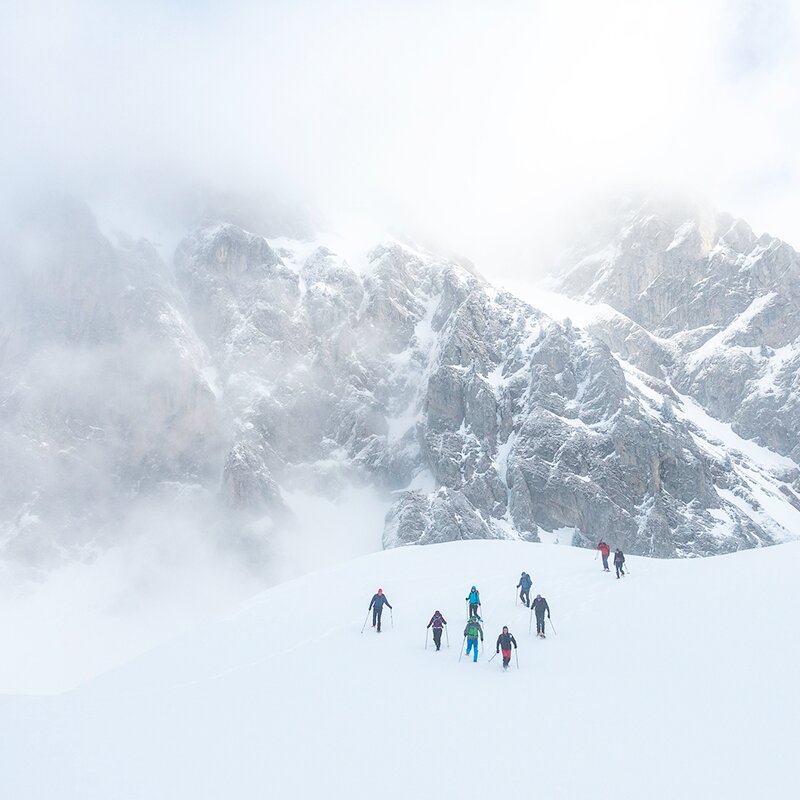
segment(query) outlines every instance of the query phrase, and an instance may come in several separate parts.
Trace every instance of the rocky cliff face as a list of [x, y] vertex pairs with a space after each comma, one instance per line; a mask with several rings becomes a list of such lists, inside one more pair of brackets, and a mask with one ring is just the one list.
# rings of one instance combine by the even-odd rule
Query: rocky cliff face
[[[0, 498], [0, 528], [5, 555], [82, 554], [124, 509], [155, 496], [168, 503], [188, 494], [234, 532], [292, 524], [285, 495], [296, 488], [333, 495], [349, 483], [376, 485], [388, 498], [384, 546], [494, 537], [537, 539], [554, 533], [582, 544], [603, 536], [631, 552], [665, 556], [710, 554], [782, 540], [799, 511], [793, 444], [767, 449], [728, 432], [721, 441], [703, 405], [720, 416], [698, 389], [700, 372], [688, 356], [723, 334], [745, 346], [743, 318], [769, 330], [772, 369], [793, 323], [792, 310], [774, 295], [788, 252], [773, 255], [747, 273], [695, 265], [695, 254], [714, 248], [707, 232], [666, 235], [647, 223], [647, 269], [628, 287], [621, 273], [637, 264], [634, 254], [611, 266], [581, 254], [564, 286], [591, 301], [623, 296], [627, 305], [584, 330], [556, 321], [461, 266], [389, 241], [370, 251], [365, 268], [356, 272], [338, 254], [317, 243], [264, 239], [227, 223], [206, 224], [184, 239], [169, 266], [145, 242], [111, 244], [82, 207], [25, 222], [1, 254], [14, 277], [13, 292], [4, 294], [0, 338], [3, 489]], [[711, 307], [721, 305], [719, 283], [739, 280], [720, 310], [694, 308], [697, 290], [680, 295], [687, 269], [694, 280], [705, 269]], [[761, 306], [747, 299], [758, 281], [766, 282]], [[693, 308], [674, 311], [665, 298], [683, 298]], [[660, 278], [660, 259], [670, 261], [672, 279]], [[787, 427], [792, 424], [787, 391], [781, 401]], [[737, 227], [736, 245], [751, 240]], [[669, 286], [657, 298], [652, 284]]]
[[667, 378], [676, 388], [698, 400], [713, 416], [731, 423], [735, 431], [797, 461], [800, 453], [800, 255], [789, 245], [766, 234], [757, 238], [744, 221], [685, 204], [672, 205], [650, 201], [622, 210], [615, 228], [593, 241], [584, 242], [566, 266], [566, 276], [558, 280], [560, 290], [591, 303], [604, 302], [620, 313], [613, 321], [607, 319], [595, 329], [607, 343], [650, 374]]

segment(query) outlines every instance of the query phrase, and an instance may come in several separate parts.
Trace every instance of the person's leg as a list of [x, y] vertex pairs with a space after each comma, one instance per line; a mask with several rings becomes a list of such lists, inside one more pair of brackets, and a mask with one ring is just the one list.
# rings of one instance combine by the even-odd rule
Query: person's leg
[[503, 662], [503, 667], [506, 668], [510, 662], [511, 656], [511, 650], [502, 650]]
[[372, 627], [376, 627], [376, 623], [378, 616], [378, 607], [374, 605], [373, 610], [373, 618]]
[[607, 571], [609, 570], [608, 565], [608, 556], [604, 554], [602, 556], [602, 561], [604, 570]]
[[377, 614], [377, 632], [381, 632], [381, 619], [383, 607], [382, 606], [378, 609]]
[[542, 615], [541, 617], [537, 616], [537, 634], [542, 633], [544, 633], [544, 616]]
[[441, 628], [433, 628], [433, 639], [437, 650], [440, 649], [442, 630]]
[[477, 639], [469, 638], [467, 640], [467, 646], [466, 655], [469, 656], [474, 646], [477, 653]]

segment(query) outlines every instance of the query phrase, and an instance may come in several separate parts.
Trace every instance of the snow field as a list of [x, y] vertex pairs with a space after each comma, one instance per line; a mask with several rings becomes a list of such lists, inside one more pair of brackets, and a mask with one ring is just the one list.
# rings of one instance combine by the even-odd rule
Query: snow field
[[[473, 541], [384, 551], [286, 583], [256, 596], [234, 616], [196, 630], [72, 692], [57, 697], [0, 697], [0, 797], [34, 799], [185, 798], [452, 798], [518, 791], [544, 798], [792, 797], [800, 788], [790, 760], [798, 753], [795, 729], [800, 703], [796, 672], [799, 650], [795, 619], [800, 543], [703, 560], [661, 561], [629, 557], [632, 575], [618, 581], [589, 550], [505, 541]], [[543, 641], [528, 633], [529, 611], [515, 602], [515, 585], [523, 568], [549, 602], [558, 634]], [[479, 664], [458, 657], [466, 615], [464, 599], [473, 582], [481, 589], [487, 642]], [[386, 608], [383, 633], [360, 632], [370, 598], [380, 585], [394, 607], [394, 628]], [[504, 623], [518, 639], [520, 668], [502, 672], [500, 658], [486, 664]], [[426, 624], [437, 607], [449, 622], [450, 648], [424, 650]]]

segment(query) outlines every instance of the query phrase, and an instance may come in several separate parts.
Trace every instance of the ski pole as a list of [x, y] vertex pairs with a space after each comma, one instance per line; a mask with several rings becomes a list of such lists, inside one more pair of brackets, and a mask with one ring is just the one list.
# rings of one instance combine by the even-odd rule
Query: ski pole
[[428, 632], [428, 630], [430, 629], [426, 628], [425, 647], [426, 651], [427, 650]]
[[499, 653], [495, 653], [495, 655], [494, 655], [489, 659], [488, 663], [491, 663], [497, 655]]
[[596, 548], [595, 551], [594, 560], [596, 560], [599, 551]]
[[365, 618], [364, 624], [362, 626], [361, 633], [363, 634], [366, 624], [368, 620], [369, 614], [369, 609]]
[[533, 608], [531, 608], [531, 610], [529, 618], [529, 635], [531, 632], [532, 624]]
[[515, 649], [515, 657], [517, 668], [518, 670], [519, 668], [518, 654], [518, 650], [516, 647]]
[[518, 603], [518, 600], [519, 598], [516, 591], [516, 586], [515, 589], [515, 607]]
[[555, 629], [549, 616], [548, 615], [548, 620], [550, 623], [551, 628], [556, 636], [558, 635]]
[[390, 607], [390, 615], [391, 627], [393, 630], [393, 611]]
[[447, 644], [448, 649], [450, 647], [449, 642], [449, 634], [447, 630], [447, 626], [446, 623], [444, 627], [445, 628], [445, 632]]
[[458, 660], [460, 663], [463, 654], [464, 652], [464, 646], [466, 639], [466, 635], [464, 635], [464, 638], [462, 642], [462, 647], [460, 650], [459, 658]]

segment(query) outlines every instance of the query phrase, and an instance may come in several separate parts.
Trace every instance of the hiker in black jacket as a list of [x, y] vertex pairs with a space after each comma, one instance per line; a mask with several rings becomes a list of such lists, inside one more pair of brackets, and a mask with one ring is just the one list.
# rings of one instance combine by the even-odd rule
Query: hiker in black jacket
[[436, 610], [433, 616], [427, 626], [427, 628], [433, 627], [433, 638], [436, 649], [438, 652], [440, 649], [443, 626], [448, 624], [447, 623], [440, 611]]
[[537, 631], [537, 636], [545, 639], [545, 624], [544, 617], [546, 611], [548, 618], [550, 618], [550, 610], [547, 601], [538, 593], [532, 604], [532, 608], [536, 615]]
[[618, 546], [615, 551], [614, 558], [614, 564], [616, 571], [616, 575], [617, 579], [626, 576], [623, 567], [625, 562], [625, 558], [623, 553]]
[[373, 620], [372, 627], [375, 628], [377, 623], [377, 633], [381, 633], [381, 617], [384, 604], [388, 606], [391, 610], [392, 608], [380, 587], [377, 592], [373, 597], [370, 603], [369, 610], [373, 610]]
[[517, 647], [516, 639], [508, 632], [508, 627], [504, 626], [501, 633], [498, 637], [496, 645], [496, 651], [498, 654], [502, 648], [503, 660], [503, 668], [507, 669], [509, 663], [511, 658], [511, 649], [512, 643], [515, 650]]

